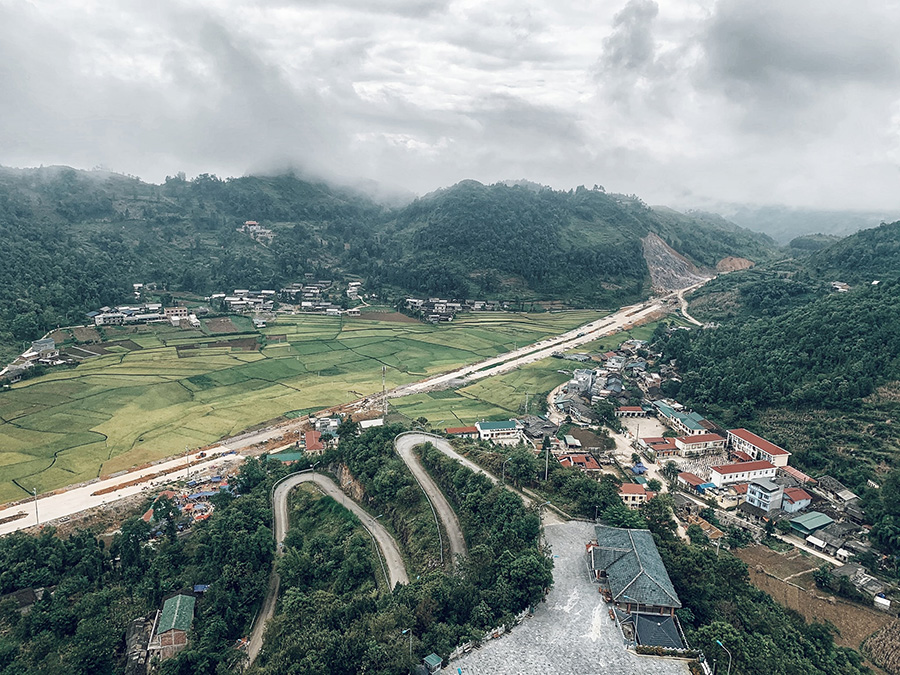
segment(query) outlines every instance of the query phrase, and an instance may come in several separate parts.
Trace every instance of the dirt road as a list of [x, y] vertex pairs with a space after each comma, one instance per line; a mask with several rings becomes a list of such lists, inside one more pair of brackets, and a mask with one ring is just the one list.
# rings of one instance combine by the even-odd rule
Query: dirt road
[[[398, 448], [401, 439], [409, 439], [410, 451], [413, 447], [429, 442], [437, 449], [447, 456], [457, 461], [474, 472], [484, 475], [495, 485], [501, 483], [497, 477], [480, 466], [464, 457], [455, 451], [450, 443], [443, 437], [421, 432], [408, 432], [397, 437]], [[516, 490], [513, 486], [506, 484], [505, 488], [519, 496], [527, 508], [534, 505], [539, 497], [533, 493]], [[567, 522], [553, 511], [554, 506], [550, 508], [541, 510], [542, 522], [546, 525]]]
[[[313, 482], [320, 491], [333, 498], [356, 515], [377, 543], [386, 564], [390, 587], [394, 588], [398, 584], [409, 584], [408, 576], [399, 547], [393, 538], [380, 522], [343, 493], [332, 480], [319, 473], [305, 472], [288, 476], [276, 485], [273, 497], [273, 507], [276, 547], [276, 562], [282, 553], [282, 545], [289, 526], [288, 495], [292, 489], [304, 482]], [[267, 622], [272, 618], [277, 601], [280, 579], [273, 565], [266, 597], [253, 628], [248, 647], [248, 655], [250, 663], [254, 661], [262, 646], [264, 633]]]
[[685, 292], [692, 290], [698, 286], [693, 286], [686, 289], [682, 289], [677, 292], [677, 296], [680, 302], [681, 312], [685, 319], [698, 326], [702, 326], [703, 324], [688, 313], [688, 303], [685, 297]]
[[445, 450], [437, 444], [442, 440], [445, 445], [449, 446], [445, 439], [419, 432], [411, 432], [398, 435], [395, 441], [395, 448], [398, 454], [408, 466], [429, 500], [443, 526], [448, 538], [448, 542], [454, 565], [458, 564], [459, 558], [467, 556], [467, 548], [464, 536], [455, 512], [438, 486], [421, 464], [413, 451], [414, 447], [429, 442], [433, 443], [439, 450]]

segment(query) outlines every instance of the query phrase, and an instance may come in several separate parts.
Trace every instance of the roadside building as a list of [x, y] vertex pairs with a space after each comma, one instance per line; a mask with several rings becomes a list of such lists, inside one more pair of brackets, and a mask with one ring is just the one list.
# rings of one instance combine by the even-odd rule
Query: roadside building
[[790, 521], [791, 526], [795, 533], [799, 535], [804, 539], [819, 530], [826, 527], [834, 522], [832, 518], [822, 513], [813, 511], [793, 518]]
[[522, 437], [521, 430], [515, 421], [511, 420], [507, 421], [479, 422], [475, 425], [478, 430], [480, 440], [488, 441], [500, 445], [517, 445], [522, 442]]
[[790, 455], [788, 451], [745, 429], [744, 428], [728, 430], [728, 441], [731, 448], [735, 451], [743, 451], [755, 460], [763, 460], [769, 462], [777, 467], [787, 466]]
[[713, 466], [710, 470], [710, 480], [715, 486], [720, 488], [731, 483], [746, 482], [759, 478], [770, 478], [776, 475], [776, 467], [767, 461], [754, 461], [727, 465]]
[[464, 438], [468, 438], [477, 439], [479, 436], [479, 431], [477, 427], [473, 426], [468, 426], [464, 427], [451, 427], [445, 429], [445, 433], [449, 435]]

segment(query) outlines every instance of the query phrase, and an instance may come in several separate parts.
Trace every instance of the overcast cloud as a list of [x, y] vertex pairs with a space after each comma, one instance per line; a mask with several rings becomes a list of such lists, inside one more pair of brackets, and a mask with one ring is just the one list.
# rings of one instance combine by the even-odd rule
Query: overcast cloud
[[327, 176], [373, 179], [423, 193], [470, 177], [485, 182], [525, 178], [561, 188], [598, 184], [654, 202], [684, 207], [736, 202], [834, 208], [897, 209], [900, 203], [900, 7], [895, 1], [769, 0], [635, 0], [595, 3], [536, 0], [297, 0], [157, 2], [0, 0], [0, 164], [15, 166], [66, 164], [85, 169], [100, 165], [157, 182], [178, 171], [235, 175], [293, 165]]

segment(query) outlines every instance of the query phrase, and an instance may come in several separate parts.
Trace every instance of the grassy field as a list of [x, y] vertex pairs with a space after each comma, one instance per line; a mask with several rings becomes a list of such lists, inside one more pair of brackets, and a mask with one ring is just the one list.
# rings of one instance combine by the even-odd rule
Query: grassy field
[[[34, 487], [40, 492], [75, 483], [183, 452], [185, 447], [199, 447], [292, 411], [321, 409], [380, 391], [382, 365], [387, 366], [387, 384], [389, 388], [495, 355], [599, 318], [597, 311], [531, 314], [486, 313], [462, 316], [448, 326], [307, 315], [283, 317], [257, 333], [241, 317], [234, 320], [235, 333], [175, 329], [167, 326], [104, 327], [101, 346], [117, 341], [130, 340], [128, 348], [112, 345], [104, 355], [86, 360], [73, 369], [56, 369], [47, 375], [17, 384], [0, 396], [0, 503], [21, 498]], [[466, 419], [504, 416], [496, 402], [510, 404], [521, 386], [531, 390], [550, 380], [536, 372], [534, 382], [524, 379], [497, 393], [461, 396]]]
[[[529, 399], [529, 412], [535, 412], [538, 395], [546, 393], [569, 379], [570, 375], [559, 371], [570, 371], [581, 366], [577, 363], [553, 358], [548, 358], [516, 369], [508, 373], [484, 379], [471, 385], [456, 390], [435, 392], [391, 400], [391, 406], [398, 412], [411, 419], [426, 418], [433, 427], [467, 426], [482, 420], [504, 420], [516, 415], [525, 414], [526, 393]], [[647, 340], [655, 329], [658, 323], [651, 323], [586, 344], [571, 351], [594, 353], [607, 351], [615, 348], [622, 342], [629, 339]], [[689, 325], [681, 319], [668, 319], [679, 324]]]

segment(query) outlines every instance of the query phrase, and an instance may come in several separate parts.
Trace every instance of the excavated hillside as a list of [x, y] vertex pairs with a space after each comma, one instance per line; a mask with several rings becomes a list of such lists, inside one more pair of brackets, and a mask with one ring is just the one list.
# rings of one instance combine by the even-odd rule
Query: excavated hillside
[[642, 239], [643, 255], [649, 271], [654, 290], [658, 292], [664, 292], [677, 290], [688, 287], [705, 280], [713, 276], [703, 272], [683, 256], [670, 247], [663, 239], [656, 234], [652, 232]]

